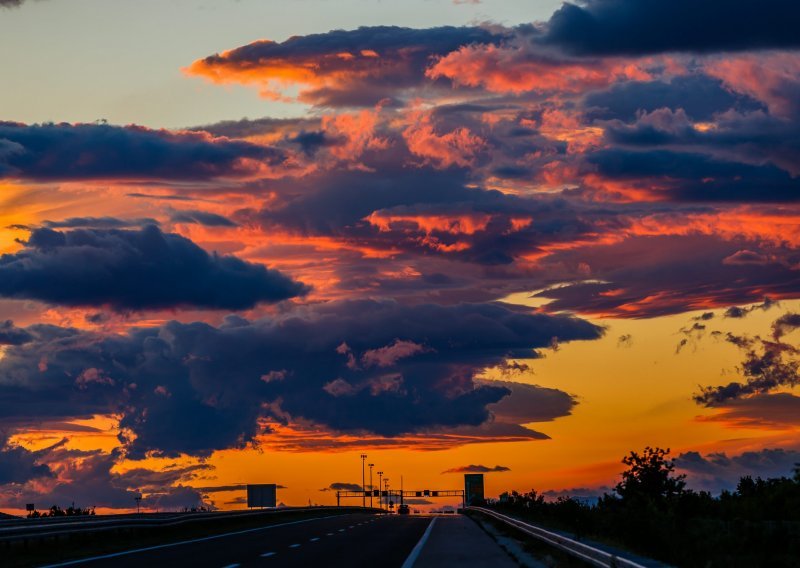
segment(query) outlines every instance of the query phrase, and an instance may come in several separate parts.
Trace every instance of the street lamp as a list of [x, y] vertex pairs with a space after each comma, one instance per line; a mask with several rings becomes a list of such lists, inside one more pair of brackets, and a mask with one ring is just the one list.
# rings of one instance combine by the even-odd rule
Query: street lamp
[[379, 477], [379, 504], [380, 508], [383, 508], [383, 500], [382, 487], [383, 489], [382, 480], [383, 473], [382, 471], [378, 471], [377, 473]]
[[365, 461], [368, 455], [364, 454], [360, 455], [362, 462], [362, 507], [366, 507], [365, 479]]
[[372, 473], [374, 465], [375, 464], [371, 463], [369, 465], [368, 463], [370, 473], [369, 477], [370, 481], [370, 508], [374, 507], [373, 506], [373, 492], [374, 494], [373, 485], [373, 480]]

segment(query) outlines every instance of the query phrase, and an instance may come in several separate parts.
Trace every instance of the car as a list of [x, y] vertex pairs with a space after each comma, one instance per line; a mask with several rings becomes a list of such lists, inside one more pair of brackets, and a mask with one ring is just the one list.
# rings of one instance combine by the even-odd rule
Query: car
[[408, 505], [404, 504], [402, 504], [398, 507], [397, 514], [403, 515], [407, 515], [410, 513], [410, 509]]

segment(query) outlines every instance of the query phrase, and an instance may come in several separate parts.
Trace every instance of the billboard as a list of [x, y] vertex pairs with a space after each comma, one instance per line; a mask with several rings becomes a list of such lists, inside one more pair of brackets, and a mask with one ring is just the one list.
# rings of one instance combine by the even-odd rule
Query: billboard
[[276, 494], [277, 484], [247, 484], [247, 507], [276, 507]]
[[467, 506], [476, 505], [480, 505], [484, 503], [484, 474], [465, 474], [465, 501]]

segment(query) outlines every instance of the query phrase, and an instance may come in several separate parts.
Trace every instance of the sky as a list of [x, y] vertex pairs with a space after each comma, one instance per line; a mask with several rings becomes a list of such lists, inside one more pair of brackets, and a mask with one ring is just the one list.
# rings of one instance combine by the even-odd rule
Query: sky
[[337, 488], [361, 487], [361, 453], [385, 478], [408, 489], [459, 489], [465, 472], [485, 472], [488, 495], [510, 490], [591, 496], [612, 490], [627, 452], [667, 446], [690, 487], [715, 492], [733, 489], [740, 475], [787, 476], [800, 458], [798, 381], [800, 309], [800, 235], [797, 219], [800, 166], [800, 41], [795, 31], [800, 9], [793, 1], [586, 0], [575, 3], [447, 0], [237, 1], [0, 0], [0, 304], [0, 510], [20, 513], [26, 503], [95, 506], [99, 512], [130, 510], [141, 492], [146, 510], [177, 510], [185, 507], [242, 508], [244, 483], [278, 483], [280, 502], [335, 504]]

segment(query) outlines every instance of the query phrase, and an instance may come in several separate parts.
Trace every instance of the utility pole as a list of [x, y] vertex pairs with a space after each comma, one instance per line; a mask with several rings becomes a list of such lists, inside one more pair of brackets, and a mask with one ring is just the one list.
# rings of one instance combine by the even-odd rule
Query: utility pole
[[389, 486], [389, 478], [384, 478], [385, 489], [386, 495], [386, 501], [387, 509], [388, 511], [390, 507], [389, 505], [390, 501]]
[[373, 479], [372, 474], [374, 465], [375, 464], [372, 463], [368, 464], [369, 468], [370, 476], [369, 474], [370, 486], [369, 484], [370, 490], [370, 508], [374, 507], [373, 506], [373, 495], [374, 491], [373, 486]]
[[364, 454], [360, 455], [362, 462], [362, 507], [366, 507], [365, 478], [365, 461], [368, 455]]
[[382, 479], [383, 473], [382, 471], [378, 471], [377, 473], [379, 477], [379, 506], [382, 510], [383, 506], [383, 488]]

